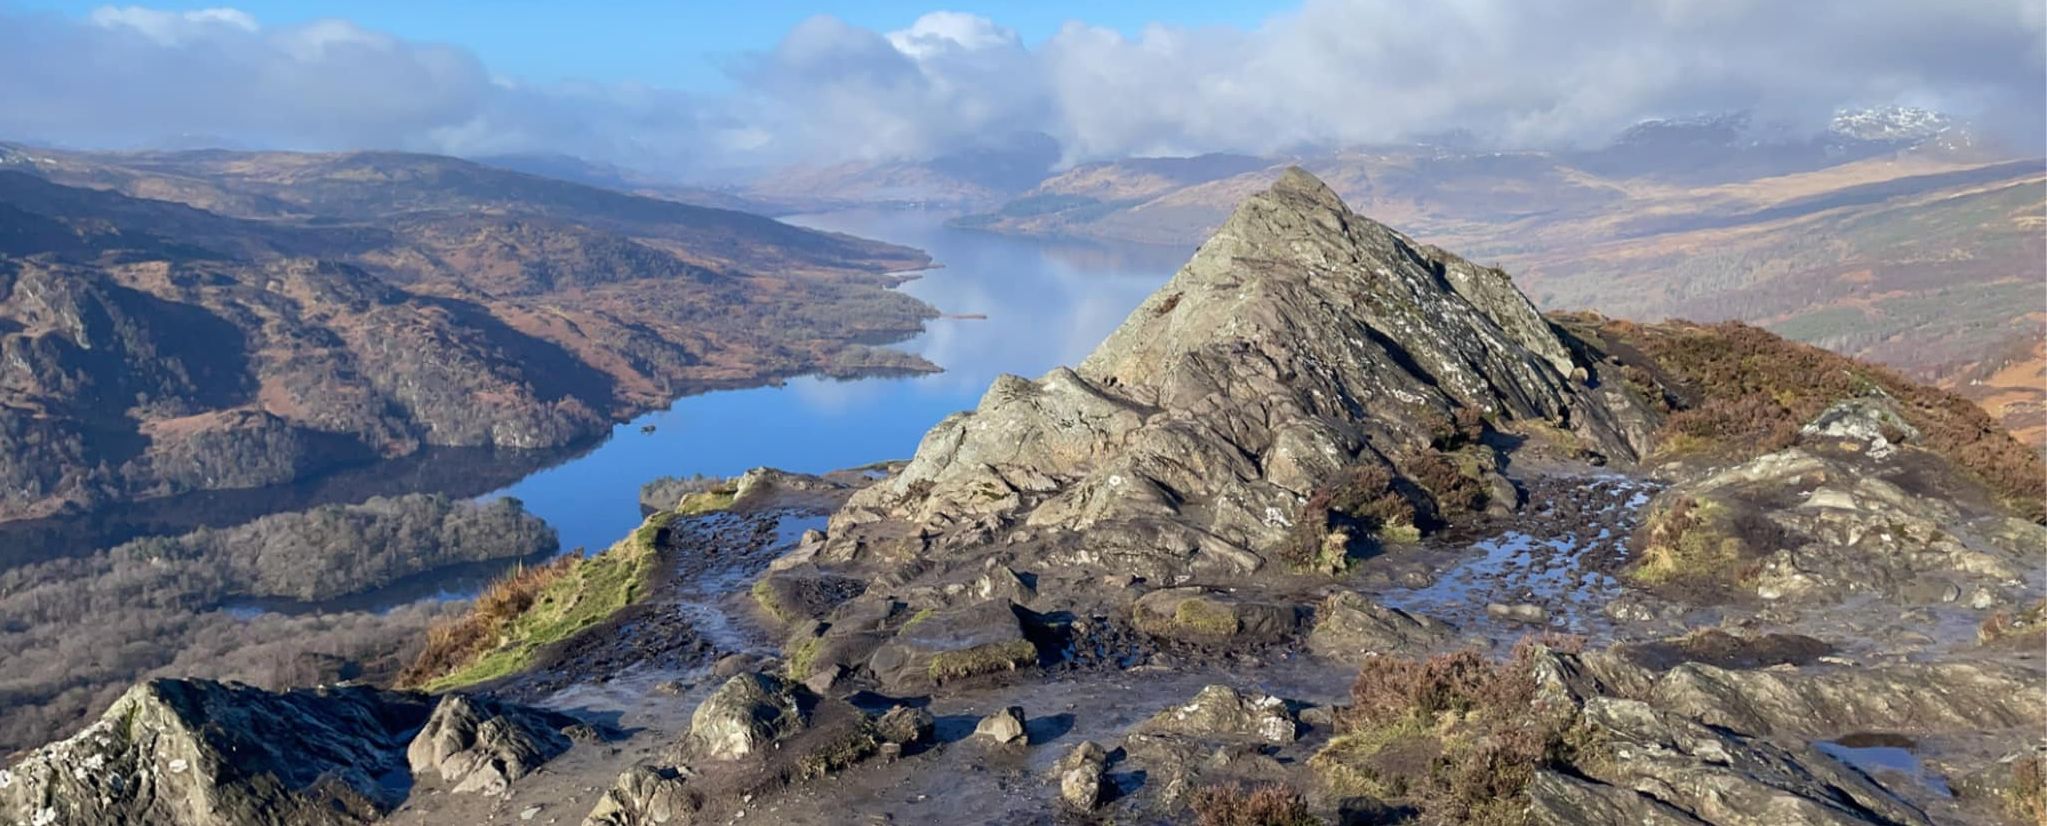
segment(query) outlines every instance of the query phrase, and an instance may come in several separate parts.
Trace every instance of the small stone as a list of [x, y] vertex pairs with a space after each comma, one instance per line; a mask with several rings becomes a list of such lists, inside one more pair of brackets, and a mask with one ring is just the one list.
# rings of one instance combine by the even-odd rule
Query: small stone
[[1019, 706], [1010, 706], [983, 719], [978, 723], [974, 734], [978, 737], [983, 737], [999, 744], [1028, 744], [1028, 740], [1023, 709]]
[[529, 821], [533, 819], [542, 811], [542, 807], [538, 805], [534, 805], [526, 808], [519, 813], [519, 818], [523, 821]]

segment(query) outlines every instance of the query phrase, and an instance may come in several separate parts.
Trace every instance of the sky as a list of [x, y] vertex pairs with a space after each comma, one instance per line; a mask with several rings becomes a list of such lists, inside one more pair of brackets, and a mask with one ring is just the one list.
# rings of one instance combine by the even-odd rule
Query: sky
[[0, 140], [84, 147], [388, 148], [470, 155], [563, 153], [689, 180], [790, 164], [927, 159], [1046, 134], [1066, 163], [1132, 155], [1283, 151], [1304, 146], [1398, 141], [1455, 131], [1502, 150], [1596, 145], [1642, 119], [1747, 111], [1772, 128], [1816, 131], [1836, 108], [1899, 104], [1946, 110], [2014, 141], [2038, 142], [2047, 111], [2047, 12], [2038, 0], [1432, 0], [1017, 2], [660, 2], [637, 0], [605, 3], [225, 0], [118, 5], [52, 0], [0, 0]]

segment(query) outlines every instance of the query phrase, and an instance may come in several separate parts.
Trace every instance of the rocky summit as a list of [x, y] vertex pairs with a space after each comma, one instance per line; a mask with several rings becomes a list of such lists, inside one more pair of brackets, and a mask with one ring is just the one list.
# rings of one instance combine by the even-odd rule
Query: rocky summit
[[[1646, 446], [1645, 417], [1628, 398], [1577, 382], [1570, 350], [1505, 275], [1419, 243], [1349, 211], [1328, 187], [1298, 168], [1243, 204], [1195, 256], [1076, 369], [1060, 368], [1036, 381], [1000, 378], [974, 411], [950, 418], [929, 433], [905, 471], [855, 497], [833, 520], [825, 557], [849, 562], [1082, 535], [1088, 540], [1061, 552], [1058, 560], [1173, 580], [1204, 573], [1248, 573], [1266, 564], [1295, 524], [1304, 499], [1361, 465], [1392, 474], [1456, 436], [1458, 420], [1524, 423], [1571, 433], [1598, 454], [1631, 461]], [[1461, 472], [1488, 490], [1499, 489], [1499, 475], [1476, 451]], [[1454, 508], [1451, 491], [1423, 488], [1424, 506], [1438, 513]]]
[[[84, 733], [31, 753], [0, 778], [0, 823], [434, 823], [537, 819], [613, 826], [742, 822], [1071, 823], [1881, 824], [2042, 822], [2047, 810], [2039, 722], [2047, 717], [2047, 469], [1966, 400], [1742, 325], [1636, 324], [1588, 315], [1541, 315], [1501, 270], [1479, 266], [1357, 215], [1311, 175], [1292, 170], [1244, 202], [1189, 262], [1078, 366], [996, 381], [976, 408], [937, 423], [910, 460], [816, 477], [764, 470], [657, 498], [644, 527], [605, 553], [555, 564], [431, 640], [409, 678], [443, 697], [352, 687], [286, 692], [173, 681], [145, 683]], [[591, 749], [583, 718], [618, 723], [623, 744]]]

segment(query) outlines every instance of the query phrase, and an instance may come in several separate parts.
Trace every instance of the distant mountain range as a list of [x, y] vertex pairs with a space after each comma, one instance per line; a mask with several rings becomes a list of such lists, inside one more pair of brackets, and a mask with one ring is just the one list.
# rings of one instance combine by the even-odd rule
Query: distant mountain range
[[843, 374], [933, 369], [926, 362], [870, 344], [912, 334], [934, 310], [887, 288], [930, 259], [916, 250], [787, 225], [755, 215], [645, 197], [443, 157], [392, 153], [299, 154], [276, 152], [72, 153], [0, 144], [0, 354], [11, 366], [0, 378], [0, 520], [202, 489], [250, 487], [293, 481], [344, 464], [412, 453], [426, 444], [548, 449], [605, 434], [614, 418], [660, 405], [683, 392], [808, 372]]

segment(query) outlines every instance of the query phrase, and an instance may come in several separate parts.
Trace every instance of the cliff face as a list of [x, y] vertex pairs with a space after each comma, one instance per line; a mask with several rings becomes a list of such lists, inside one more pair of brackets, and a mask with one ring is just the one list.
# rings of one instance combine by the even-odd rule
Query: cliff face
[[[1086, 531], [1092, 553], [1150, 572], [1258, 568], [1292, 528], [1306, 498], [1358, 465], [1382, 468], [1392, 477], [1413, 476], [1411, 461], [1448, 441], [1468, 440], [1482, 419], [1498, 429], [1531, 425], [1573, 432], [1586, 448], [1615, 460], [1630, 461], [1644, 448], [1648, 418], [1628, 396], [1588, 388], [1565, 342], [1501, 273], [1420, 244], [1352, 212], [1321, 182], [1294, 168], [1269, 190], [1247, 200], [1191, 261], [1076, 368], [1056, 370], [1039, 380], [1000, 378], [973, 412], [950, 418], [928, 434], [906, 471], [856, 497], [834, 520], [827, 555], [848, 560], [891, 543], [875, 525], [907, 521], [926, 544], [968, 546], [1014, 531]], [[1495, 487], [1497, 476], [1474, 448], [1471, 481]], [[1442, 491], [1419, 484], [1422, 509], [1447, 510]]]

